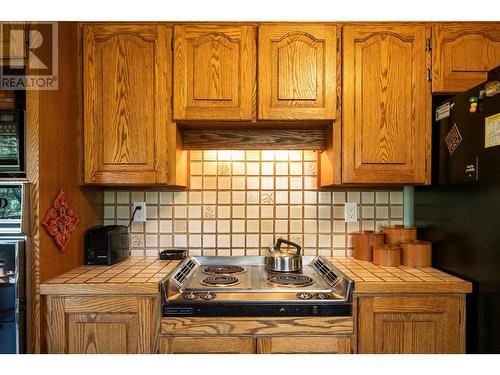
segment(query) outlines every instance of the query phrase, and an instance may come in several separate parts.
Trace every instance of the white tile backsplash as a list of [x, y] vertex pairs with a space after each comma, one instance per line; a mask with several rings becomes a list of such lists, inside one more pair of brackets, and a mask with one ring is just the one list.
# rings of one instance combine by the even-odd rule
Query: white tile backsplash
[[[351, 188], [339, 189], [333, 192], [317, 190], [317, 156], [315, 151], [190, 151], [190, 190], [176, 192], [106, 191], [104, 197], [104, 223], [109, 224], [122, 223], [127, 224], [134, 201], [145, 201], [147, 205], [147, 223], [132, 223], [131, 228], [132, 255], [137, 256], [156, 254], [160, 249], [174, 247], [188, 248], [191, 255], [259, 255], [263, 249], [273, 244], [279, 236], [301, 244], [306, 255], [346, 256], [352, 254], [352, 240], [349, 233], [362, 229], [368, 230], [379, 229], [384, 225], [402, 223], [403, 209], [403, 196], [402, 189], [363, 191]], [[359, 204], [359, 221], [355, 223], [344, 223], [344, 202], [355, 202]]]

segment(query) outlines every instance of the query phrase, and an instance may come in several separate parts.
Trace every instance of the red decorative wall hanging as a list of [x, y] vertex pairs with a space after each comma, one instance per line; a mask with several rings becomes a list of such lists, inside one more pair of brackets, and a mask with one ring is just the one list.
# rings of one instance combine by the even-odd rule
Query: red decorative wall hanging
[[75, 210], [71, 205], [65, 193], [61, 190], [58, 196], [54, 202], [53, 207], [49, 209], [42, 224], [44, 225], [48, 233], [54, 240], [62, 252], [63, 250], [64, 252], [69, 241], [71, 234], [75, 229], [77, 224], [80, 220], [79, 216]]

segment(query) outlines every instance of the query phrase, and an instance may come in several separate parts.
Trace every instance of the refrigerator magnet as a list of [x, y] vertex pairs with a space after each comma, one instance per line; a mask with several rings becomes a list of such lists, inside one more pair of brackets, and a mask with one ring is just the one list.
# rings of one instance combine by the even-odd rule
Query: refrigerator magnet
[[485, 148], [493, 147], [500, 145], [500, 113], [496, 114], [485, 118]]

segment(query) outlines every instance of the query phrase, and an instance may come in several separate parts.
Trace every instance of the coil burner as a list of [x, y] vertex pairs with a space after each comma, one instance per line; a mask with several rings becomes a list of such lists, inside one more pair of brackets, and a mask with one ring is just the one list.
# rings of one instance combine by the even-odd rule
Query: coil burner
[[239, 284], [240, 280], [237, 278], [233, 276], [225, 275], [219, 275], [215, 276], [211, 276], [206, 278], [201, 281], [202, 284], [208, 286], [215, 286], [220, 287], [231, 286]]
[[297, 274], [286, 273], [282, 274], [274, 274], [270, 276], [266, 279], [267, 282], [274, 285], [293, 287], [302, 286], [308, 286], [314, 284], [314, 280], [310, 277], [305, 275]]
[[211, 266], [207, 266], [203, 269], [203, 273], [208, 274], [214, 275], [227, 274], [239, 274], [245, 272], [245, 270], [243, 267], [234, 265], [209, 265]]

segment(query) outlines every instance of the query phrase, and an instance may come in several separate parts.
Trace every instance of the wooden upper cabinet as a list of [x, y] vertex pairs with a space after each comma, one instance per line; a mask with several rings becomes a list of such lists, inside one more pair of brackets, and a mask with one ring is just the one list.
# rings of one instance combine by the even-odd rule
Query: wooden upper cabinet
[[460, 24], [446, 24], [434, 26], [432, 36], [433, 74], [432, 91], [439, 93], [457, 93], [465, 91], [487, 80], [487, 72], [500, 64], [500, 23], [494, 23], [473, 24], [462, 23]]
[[343, 154], [342, 183], [425, 183], [429, 178], [429, 172], [425, 169], [430, 157], [430, 132], [431, 128], [430, 107], [430, 86], [427, 75], [427, 58], [425, 46], [428, 29], [424, 26], [386, 25], [364, 25], [343, 27]]
[[84, 113], [84, 157], [84, 183], [107, 184], [166, 184], [168, 176], [167, 123], [169, 107], [168, 83], [171, 79], [169, 72], [171, 29], [165, 26], [137, 24], [122, 24], [120, 25], [85, 25], [83, 29]]
[[287, 25], [263, 25], [259, 27], [258, 49], [259, 53], [258, 72], [258, 119], [308, 119], [313, 120], [334, 119], [336, 114], [336, 61], [337, 27], [330, 25]]
[[256, 61], [255, 38], [255, 31], [253, 26], [225, 26], [208, 24], [206, 25], [179, 25], [174, 27], [174, 119], [179, 120], [251, 120], [253, 111], [253, 101], [255, 86], [255, 67]]
[[0, 66], [5, 66], [18, 69], [26, 67], [25, 66], [26, 53], [28, 49], [26, 42], [25, 33], [28, 31], [23, 23], [15, 22], [0, 22]]

